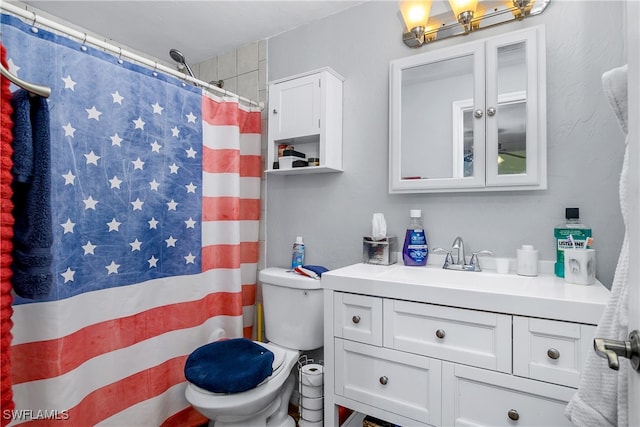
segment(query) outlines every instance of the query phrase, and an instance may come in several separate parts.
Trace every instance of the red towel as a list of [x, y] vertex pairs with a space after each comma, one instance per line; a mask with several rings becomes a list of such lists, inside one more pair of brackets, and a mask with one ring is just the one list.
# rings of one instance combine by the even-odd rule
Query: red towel
[[[14, 409], [10, 373], [11, 369], [10, 358], [10, 349], [12, 337], [11, 333], [12, 323], [11, 317], [13, 312], [12, 307], [11, 280], [12, 274], [11, 265], [12, 261], [11, 257], [14, 219], [12, 213], [13, 205], [11, 201], [12, 192], [11, 187], [12, 177], [11, 172], [13, 151], [12, 146], [12, 133], [13, 123], [11, 119], [12, 109], [10, 101], [11, 100], [10, 83], [6, 78], [1, 77], [0, 92], [0, 329], [1, 333], [0, 340], [0, 407], [3, 411]], [[7, 68], [5, 47], [0, 42], [0, 50], [2, 65]], [[5, 426], [11, 421], [10, 417], [1, 416], [0, 425]]]

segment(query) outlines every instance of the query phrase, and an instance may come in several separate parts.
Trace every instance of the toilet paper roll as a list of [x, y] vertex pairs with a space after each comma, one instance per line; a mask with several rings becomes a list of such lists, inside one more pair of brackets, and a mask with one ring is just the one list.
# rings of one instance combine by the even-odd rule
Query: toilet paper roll
[[310, 410], [319, 410], [323, 409], [324, 405], [323, 404], [323, 397], [317, 398], [313, 398], [303, 397], [301, 400], [301, 406], [303, 409]]
[[323, 420], [315, 422], [307, 421], [303, 419], [300, 419], [298, 423], [299, 426], [302, 427], [323, 427], [324, 423], [323, 424]]
[[323, 396], [323, 387], [321, 386], [313, 386], [302, 384], [302, 388], [301, 393], [303, 397], [314, 398], [324, 397]]
[[318, 387], [323, 385], [323, 366], [318, 364], [306, 364], [301, 369], [301, 380], [303, 385], [314, 386]]
[[318, 422], [323, 420], [323, 411], [322, 409], [318, 410], [307, 410], [303, 408], [302, 407], [301, 414], [301, 418], [305, 420], [306, 421], [314, 422]]

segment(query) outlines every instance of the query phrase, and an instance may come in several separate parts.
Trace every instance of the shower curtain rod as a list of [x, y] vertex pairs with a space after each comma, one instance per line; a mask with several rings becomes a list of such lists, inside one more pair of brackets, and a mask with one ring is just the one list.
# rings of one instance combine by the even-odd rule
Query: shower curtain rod
[[39, 24], [49, 28], [63, 33], [79, 40], [118, 55], [120, 57], [124, 57], [151, 68], [203, 87], [211, 91], [227, 96], [237, 98], [241, 101], [260, 108], [260, 110], [264, 109], [264, 103], [255, 101], [238, 95], [201, 80], [182, 73], [132, 52], [123, 49], [82, 32], [75, 30], [56, 22], [38, 15], [34, 12], [25, 10], [4, 1], [0, 1], [0, 6], [2, 10], [6, 11], [26, 20], [32, 20], [32, 25]]

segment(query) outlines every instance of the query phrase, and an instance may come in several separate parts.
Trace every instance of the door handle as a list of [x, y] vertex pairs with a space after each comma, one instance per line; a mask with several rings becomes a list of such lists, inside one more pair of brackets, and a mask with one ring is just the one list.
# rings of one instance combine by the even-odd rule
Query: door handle
[[635, 370], [640, 372], [640, 334], [638, 330], [634, 330], [629, 335], [629, 339], [625, 341], [613, 340], [598, 338], [594, 338], [594, 348], [597, 354], [603, 358], [607, 358], [609, 367], [614, 370], [619, 370], [619, 357], [629, 358], [631, 365]]

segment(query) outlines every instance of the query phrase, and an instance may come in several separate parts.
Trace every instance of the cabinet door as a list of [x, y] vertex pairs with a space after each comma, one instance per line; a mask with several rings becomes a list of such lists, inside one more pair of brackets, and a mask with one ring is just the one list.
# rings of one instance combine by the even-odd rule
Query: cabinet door
[[546, 78], [543, 28], [531, 28], [488, 39], [486, 45], [486, 83], [487, 95], [485, 112], [486, 128], [486, 186], [524, 186], [528, 185], [546, 188], [546, 105], [545, 98]]
[[[484, 43], [472, 42], [448, 48], [402, 58], [391, 63], [390, 76], [390, 192], [415, 192], [448, 189], [484, 187], [484, 122], [471, 120], [475, 108], [483, 109], [485, 101], [484, 80]], [[463, 115], [468, 117], [465, 123]]]
[[382, 346], [382, 325], [383, 321], [382, 312], [382, 298], [337, 292], [334, 293], [334, 307], [335, 313], [334, 336], [373, 345]]
[[513, 372], [517, 375], [572, 387], [578, 387], [580, 382], [580, 373], [586, 360], [587, 355], [591, 350], [596, 327], [592, 325], [587, 325], [565, 322], [514, 316], [513, 323], [513, 341], [514, 345], [513, 356]]
[[317, 134], [320, 132], [320, 74], [313, 74], [282, 82], [270, 86], [269, 91], [270, 120], [269, 122], [270, 140], [278, 141], [279, 140]]
[[564, 409], [574, 393], [574, 389], [466, 366], [443, 362], [442, 370], [443, 386], [442, 391], [443, 399], [442, 425], [471, 426], [572, 426], [571, 422], [564, 416]]
[[341, 396], [380, 408], [380, 409], [431, 425], [440, 425], [441, 417], [441, 362], [437, 360], [377, 347], [371, 346], [335, 338], [335, 393]]

